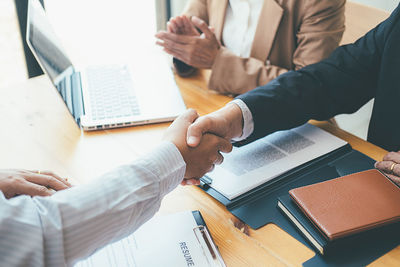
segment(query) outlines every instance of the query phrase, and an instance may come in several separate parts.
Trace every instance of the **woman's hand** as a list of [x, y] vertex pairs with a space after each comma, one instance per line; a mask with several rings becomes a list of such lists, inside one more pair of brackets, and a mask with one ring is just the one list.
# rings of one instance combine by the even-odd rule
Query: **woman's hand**
[[182, 35], [195, 36], [200, 36], [200, 33], [192, 23], [189, 18], [183, 15], [182, 16], [178, 16], [170, 19], [168, 23], [167, 24], [167, 30], [169, 33], [173, 33]]
[[186, 35], [173, 32], [187, 32], [178, 26], [169, 26], [171, 29], [167, 31], [160, 31], [155, 36], [159, 39], [156, 44], [163, 47], [164, 51], [169, 54], [190, 66], [197, 68], [211, 69], [221, 46], [216, 37], [212, 28], [207, 25], [204, 21], [196, 17], [192, 17], [191, 22], [203, 33], [200, 35]]

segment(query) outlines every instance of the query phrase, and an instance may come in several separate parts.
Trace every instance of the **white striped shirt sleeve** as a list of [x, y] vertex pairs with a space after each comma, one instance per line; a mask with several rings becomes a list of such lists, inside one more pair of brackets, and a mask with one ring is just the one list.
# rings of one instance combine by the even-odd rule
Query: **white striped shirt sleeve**
[[90, 184], [78, 186], [57, 193], [50, 197], [38, 197], [20, 196], [7, 200], [0, 191], [0, 254], [1, 264], [5, 266], [71, 266], [79, 260], [87, 257], [100, 248], [112, 242], [120, 239], [132, 233], [141, 225], [153, 216], [159, 208], [162, 198], [176, 187], [183, 179], [186, 165], [178, 149], [171, 142], [164, 142], [157, 149], [131, 164], [119, 167], [94, 180]]

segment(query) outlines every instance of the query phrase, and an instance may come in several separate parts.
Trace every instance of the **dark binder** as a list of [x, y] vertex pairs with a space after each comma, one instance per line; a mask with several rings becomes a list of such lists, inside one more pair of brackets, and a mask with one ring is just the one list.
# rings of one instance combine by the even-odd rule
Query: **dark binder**
[[309, 244], [313, 246], [316, 251], [323, 255], [329, 254], [330, 245], [332, 245], [318, 230], [306, 216], [302, 212], [292, 200], [288, 194], [278, 198], [277, 206], [282, 212], [293, 224], [302, 235], [308, 240]]
[[[286, 217], [277, 207], [277, 201], [278, 197], [288, 194], [289, 190], [302, 186], [308, 185], [373, 168], [375, 161], [367, 156], [355, 150], [348, 144], [340, 148], [316, 159], [308, 162], [236, 198], [230, 200], [209, 186], [210, 182], [207, 177], [202, 177], [200, 187], [207, 193], [223, 204], [229, 211], [239, 219], [254, 229], [257, 229], [269, 223], [274, 223], [293, 237], [312, 249], [315, 248], [309, 242]], [[379, 248], [366, 241], [372, 236], [364, 236], [365, 244], [371, 244], [362, 248], [349, 248], [338, 255], [337, 253], [322, 255], [318, 253], [314, 257], [303, 264], [305, 266], [365, 266], [396, 247], [400, 244], [400, 224], [396, 223], [388, 228], [384, 228], [392, 231], [392, 235], [386, 235], [387, 233], [379, 229], [373, 237], [375, 241], [379, 243]]]
[[278, 198], [278, 207], [282, 212], [291, 222], [296, 229], [302, 236], [305, 241], [317, 252], [324, 255], [324, 260], [330, 264], [341, 265], [349, 265], [349, 259], [355, 259], [358, 265], [364, 265], [374, 260], [379, 255], [385, 253], [387, 248], [394, 247], [399, 243], [400, 233], [400, 222], [370, 230], [347, 237], [332, 241], [328, 241], [323, 235], [301, 211], [290, 197], [288, 193]]
[[[238, 197], [230, 200], [209, 186], [210, 181], [206, 177], [202, 178], [201, 188], [220, 202], [235, 216], [254, 229], [257, 229], [268, 223], [274, 223], [293, 237], [305, 245], [314, 250], [315, 248], [292, 223], [277, 207], [277, 201], [280, 196], [288, 195], [288, 191], [295, 188], [320, 182], [361, 171], [374, 168], [375, 161], [367, 156], [355, 150], [348, 144], [340, 148], [316, 159], [308, 162]], [[396, 247], [400, 244], [400, 222], [387, 227], [380, 228], [366, 235], [359, 237], [358, 241], [353, 241], [352, 245], [345, 246], [338, 252], [332, 248], [336, 246], [328, 247], [323, 243], [322, 244], [326, 249], [326, 255], [319, 254], [302, 264], [305, 266], [363, 266], [367, 265]], [[354, 246], [354, 243], [363, 245]]]
[[252, 228], [257, 229], [269, 223], [277, 223], [277, 217], [283, 219], [282, 215], [276, 210], [276, 201], [278, 197], [285, 194], [291, 189], [335, 178], [357, 172], [373, 168], [375, 161], [363, 154], [355, 150], [348, 144], [347, 145], [297, 167], [278, 177], [259, 186], [236, 198], [230, 200], [214, 189], [209, 186], [210, 182], [208, 176], [202, 177], [200, 187], [207, 193], [223, 204], [230, 212]]

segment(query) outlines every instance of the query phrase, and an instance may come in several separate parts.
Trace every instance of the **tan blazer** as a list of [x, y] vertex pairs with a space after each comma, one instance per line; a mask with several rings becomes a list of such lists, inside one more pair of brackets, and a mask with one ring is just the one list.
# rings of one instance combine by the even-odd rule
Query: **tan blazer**
[[[250, 58], [242, 58], [235, 55], [226, 48], [222, 46], [214, 62], [209, 82], [209, 88], [223, 93], [241, 94], [267, 83], [281, 74], [289, 70], [299, 69], [305, 66], [319, 61], [327, 57], [338, 45], [341, 40], [344, 30], [344, 19], [345, 0], [265, 0], [261, 12], [252, 47]], [[190, 0], [183, 13], [189, 16], [197, 16], [204, 20], [211, 26], [215, 28], [216, 37], [221, 41], [223, 27], [228, 0]]]

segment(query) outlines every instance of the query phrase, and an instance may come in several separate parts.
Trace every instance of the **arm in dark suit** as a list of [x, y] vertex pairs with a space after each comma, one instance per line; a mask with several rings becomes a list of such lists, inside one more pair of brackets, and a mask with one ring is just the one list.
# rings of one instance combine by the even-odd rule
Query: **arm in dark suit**
[[254, 133], [248, 138], [256, 139], [279, 130], [292, 128], [301, 125], [310, 119], [325, 120], [342, 113], [353, 113], [375, 96], [380, 70], [382, 52], [391, 30], [400, 17], [400, 7], [398, 7], [387, 20], [383, 22], [353, 44], [342, 46], [336, 49], [329, 58], [316, 64], [310, 65], [299, 70], [286, 73], [264, 86], [259, 87], [238, 97], [245, 102], [253, 115], [254, 125]]

